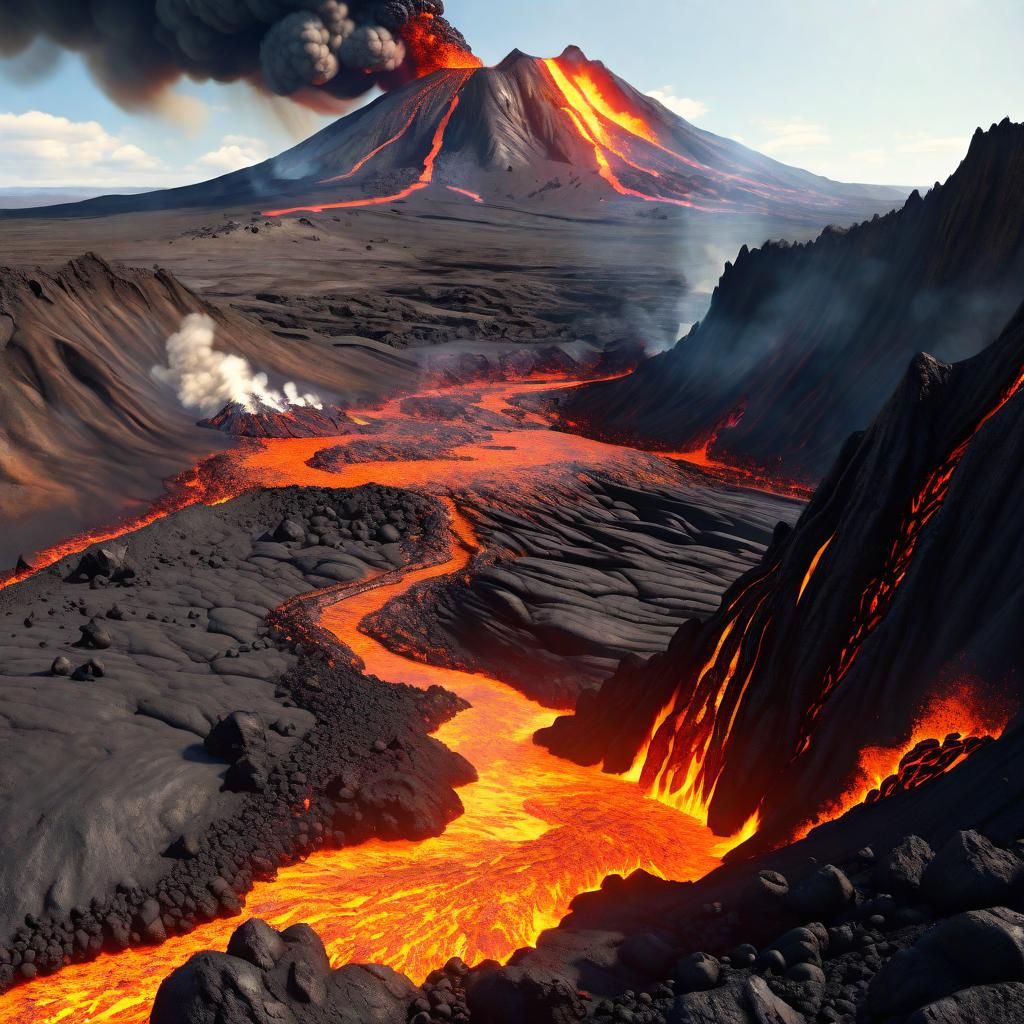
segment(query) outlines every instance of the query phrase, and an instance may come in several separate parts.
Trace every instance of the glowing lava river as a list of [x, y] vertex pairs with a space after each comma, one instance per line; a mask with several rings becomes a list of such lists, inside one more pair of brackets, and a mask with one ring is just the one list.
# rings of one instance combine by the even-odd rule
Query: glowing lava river
[[[518, 393], [566, 384], [560, 382], [476, 386], [429, 393], [427, 397], [458, 395], [487, 425], [479, 440], [454, 445], [444, 456], [347, 464], [334, 473], [311, 468], [307, 461], [321, 450], [351, 443], [359, 436], [246, 442], [232, 457], [245, 488], [297, 485], [352, 487], [373, 482], [425, 491], [442, 498], [449, 511], [452, 542], [448, 560], [350, 586], [310, 605], [320, 607], [321, 624], [362, 659], [366, 671], [389, 683], [446, 687], [473, 705], [439, 730], [436, 737], [472, 762], [480, 781], [459, 791], [466, 810], [441, 837], [417, 843], [373, 841], [362, 846], [316, 853], [305, 862], [281, 869], [274, 881], [256, 884], [246, 898], [245, 917], [262, 917], [278, 928], [306, 921], [323, 937], [335, 967], [352, 961], [386, 963], [418, 981], [455, 954], [472, 964], [486, 958], [504, 960], [564, 917], [573, 898], [614, 873], [625, 874], [639, 868], [664, 877], [693, 880], [715, 867], [730, 844], [712, 835], [703, 823], [642, 795], [633, 782], [555, 758], [532, 742], [532, 735], [556, 716], [497, 679], [422, 664], [390, 651], [360, 629], [362, 621], [425, 580], [466, 572], [479, 545], [470, 523], [459, 510], [459, 497], [471, 491], [506, 492], [510, 498], [595, 469], [658, 482], [679, 481], [679, 471], [670, 462], [633, 450], [540, 428], [533, 416], [508, 417], [508, 400]], [[162, 979], [197, 950], [223, 950], [240, 919], [215, 921], [158, 946], [110, 954], [13, 990], [0, 1001], [0, 1022], [144, 1022]], [[431, 423], [408, 415], [399, 399], [353, 418], [356, 423], [425, 439]], [[221, 501], [234, 496], [193, 484], [178, 504]], [[93, 536], [36, 557], [37, 565], [47, 564], [98, 539]]]

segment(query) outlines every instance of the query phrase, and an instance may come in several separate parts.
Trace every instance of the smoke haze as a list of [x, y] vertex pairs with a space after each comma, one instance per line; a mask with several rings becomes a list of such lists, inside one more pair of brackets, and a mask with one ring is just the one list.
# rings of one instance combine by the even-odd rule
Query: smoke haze
[[469, 52], [465, 39], [444, 17], [443, 0], [125, 0], [0, 0], [0, 60], [15, 58], [8, 67], [14, 76], [38, 75], [56, 67], [64, 50], [80, 53], [100, 85], [115, 102], [128, 109], [157, 106], [166, 89], [183, 76], [223, 82], [246, 81], [272, 94], [288, 96], [321, 109], [334, 100], [339, 107], [376, 87], [389, 89], [431, 69], [431, 53], [451, 46]]
[[190, 314], [184, 320], [179, 331], [168, 338], [166, 344], [168, 367], [154, 366], [151, 372], [155, 380], [174, 389], [180, 402], [186, 409], [195, 410], [206, 416], [214, 415], [229, 403], [236, 403], [252, 413], [264, 407], [283, 412], [290, 407], [322, 408], [322, 401], [314, 394], [303, 394], [294, 382], [286, 382], [280, 390], [270, 387], [268, 374], [254, 372], [248, 361], [242, 357], [217, 351], [214, 347], [216, 327], [212, 318], [204, 314]]

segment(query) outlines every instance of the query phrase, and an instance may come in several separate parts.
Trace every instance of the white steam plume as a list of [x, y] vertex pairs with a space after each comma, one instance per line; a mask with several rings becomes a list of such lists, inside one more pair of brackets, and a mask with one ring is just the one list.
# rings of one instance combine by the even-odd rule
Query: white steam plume
[[314, 394], [302, 394], [294, 382], [285, 383], [280, 391], [270, 387], [267, 374], [254, 372], [246, 358], [217, 351], [214, 347], [216, 325], [212, 318], [204, 314], [191, 314], [185, 317], [178, 332], [168, 338], [166, 344], [168, 366], [154, 366], [151, 372], [154, 379], [175, 389], [179, 400], [185, 408], [197, 410], [205, 415], [214, 415], [229, 403], [236, 403], [250, 412], [257, 412], [261, 407], [283, 412], [289, 407], [323, 408], [321, 400]]

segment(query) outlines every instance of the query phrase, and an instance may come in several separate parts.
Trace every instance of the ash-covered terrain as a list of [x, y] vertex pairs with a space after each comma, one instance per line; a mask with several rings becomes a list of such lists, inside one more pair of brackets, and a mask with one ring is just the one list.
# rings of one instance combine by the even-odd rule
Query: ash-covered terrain
[[451, 695], [382, 685], [360, 675], [349, 655], [319, 633], [301, 595], [327, 588], [340, 589], [445, 549], [443, 517], [432, 501], [398, 491], [368, 487], [353, 492], [291, 489], [250, 494], [223, 505], [188, 509], [111, 543], [85, 551], [0, 592], [2, 683], [0, 733], [5, 752], [0, 817], [2, 859], [20, 870], [3, 873], [0, 893], [3, 987], [110, 949], [160, 941], [223, 913], [236, 913], [251, 882], [323, 846], [362, 842], [371, 836], [418, 838], [437, 833], [462, 809], [453, 787], [472, 781], [473, 768], [425, 734], [464, 705]]

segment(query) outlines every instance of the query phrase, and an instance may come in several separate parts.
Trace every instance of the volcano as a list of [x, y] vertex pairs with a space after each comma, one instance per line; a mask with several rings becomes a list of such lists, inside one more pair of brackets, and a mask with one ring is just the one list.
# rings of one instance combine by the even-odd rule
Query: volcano
[[288, 152], [259, 165], [203, 184], [136, 196], [107, 197], [47, 212], [81, 215], [247, 202], [273, 214], [379, 205], [403, 200], [429, 189], [483, 204], [538, 203], [554, 198], [569, 209], [593, 208], [612, 201], [653, 204], [698, 212], [840, 218], [852, 210], [887, 209], [904, 193], [899, 189], [837, 183], [778, 162], [731, 141], [696, 128], [571, 45], [556, 59], [539, 59], [515, 50], [494, 68], [446, 68], [424, 76], [344, 118]]

